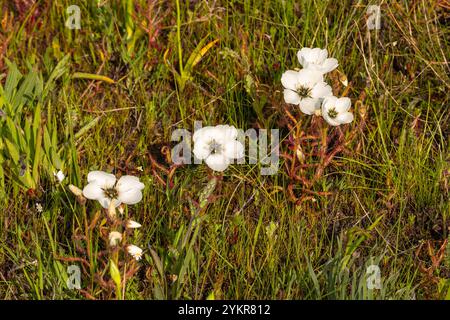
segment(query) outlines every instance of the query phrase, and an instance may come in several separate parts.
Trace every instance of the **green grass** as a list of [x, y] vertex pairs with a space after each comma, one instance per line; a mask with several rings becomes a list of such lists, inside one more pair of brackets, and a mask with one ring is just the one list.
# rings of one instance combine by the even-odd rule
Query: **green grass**
[[[390, 1], [382, 5], [381, 30], [366, 30], [367, 1], [242, 1], [178, 1], [155, 1], [36, 1], [35, 7], [19, 1], [0, 1], [0, 65], [2, 76], [1, 109], [7, 114], [0, 119], [1, 146], [0, 203], [0, 299], [79, 299], [87, 296], [66, 287], [67, 267], [73, 263], [59, 257], [83, 257], [76, 249], [75, 234], [86, 232], [86, 225], [101, 208], [91, 200], [82, 207], [68, 189], [69, 183], [82, 188], [87, 182], [87, 172], [97, 169], [116, 173], [137, 175], [146, 186], [142, 203], [127, 208], [126, 214], [143, 225], [130, 240], [146, 250], [138, 271], [123, 285], [124, 299], [432, 299], [450, 299], [450, 250], [445, 247], [450, 228], [449, 163], [449, 17], [441, 1]], [[339, 152], [311, 190], [332, 193], [299, 203], [293, 202], [287, 190], [291, 183], [298, 197], [302, 187], [288, 176], [282, 158], [277, 175], [261, 177], [259, 165], [233, 165], [222, 175], [215, 174], [205, 165], [185, 165], [177, 168], [171, 177], [160, 167], [171, 168], [163, 149], [172, 147], [171, 132], [179, 127], [193, 131], [194, 121], [202, 121], [204, 125], [229, 124], [241, 128], [280, 128], [284, 140], [289, 134], [284, 106], [301, 122], [301, 130], [310, 131], [310, 118], [284, 103], [280, 78], [284, 71], [299, 67], [295, 52], [302, 47], [325, 47], [340, 63], [338, 70], [347, 76], [355, 121], [343, 129], [347, 138], [354, 129], [357, 133], [344, 152]], [[90, 270], [82, 274], [82, 286], [94, 299], [116, 298], [116, 291], [102, 288], [93, 279], [97, 272], [108, 278], [111, 269], [93, 254]], [[81, 30], [65, 28], [66, 8], [74, 3], [81, 7]], [[373, 263], [381, 268], [382, 289], [368, 290], [366, 268]], [[90, 249], [95, 253], [105, 247], [99, 227], [89, 235]], [[217, 39], [197, 64], [189, 64], [191, 54]], [[24, 77], [15, 86], [6, 84], [14, 64]], [[207, 200], [201, 193], [215, 175], [218, 182]], [[59, 185], [52, 172], [61, 166], [68, 177]], [[30, 87], [19, 89], [28, 74]], [[333, 87], [342, 93], [343, 88], [336, 80]], [[272, 233], [267, 231], [272, 222], [278, 225]], [[36, 203], [43, 204], [43, 213], [36, 211]], [[436, 252], [444, 245], [441, 257]]]

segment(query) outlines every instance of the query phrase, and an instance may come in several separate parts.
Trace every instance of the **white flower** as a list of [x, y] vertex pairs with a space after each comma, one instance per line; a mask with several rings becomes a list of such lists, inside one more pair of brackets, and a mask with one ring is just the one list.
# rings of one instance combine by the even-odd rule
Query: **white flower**
[[115, 175], [100, 171], [93, 171], [88, 174], [88, 185], [85, 186], [83, 190], [83, 194], [86, 198], [99, 201], [103, 208], [108, 209], [111, 202], [112, 201], [115, 207], [119, 206], [121, 203], [130, 204], [135, 204], [141, 201], [142, 197], [142, 193], [141, 190], [145, 187], [143, 183], [140, 182], [138, 177], [127, 175], [123, 176], [117, 181]]
[[327, 58], [328, 54], [327, 49], [313, 48], [307, 48], [305, 47], [298, 51], [297, 56], [299, 61], [301, 65], [305, 68], [316, 70], [324, 74], [329, 72], [335, 69], [338, 65], [337, 59], [333, 58]]
[[284, 95], [285, 102], [292, 104], [299, 105], [302, 112], [309, 115], [314, 114], [317, 109], [319, 109], [323, 98], [332, 95], [332, 90], [330, 86], [323, 81], [323, 74], [317, 71], [308, 69], [303, 69], [297, 72], [290, 70], [283, 73], [281, 80], [282, 84], [285, 88]]
[[142, 227], [140, 226], [142, 225], [137, 222], [132, 220], [128, 220], [126, 224], [126, 227], [130, 229], [138, 228]]
[[205, 162], [213, 171], [224, 171], [231, 163], [233, 159], [238, 159], [244, 157], [244, 147], [241, 142], [237, 141], [238, 133], [237, 129], [233, 126], [225, 125], [219, 125], [214, 127], [210, 126], [202, 128], [196, 131], [193, 136], [194, 145], [193, 154], [199, 159], [205, 160]]
[[348, 111], [351, 105], [351, 100], [347, 97], [338, 98], [334, 96], [324, 98], [322, 105], [322, 115], [325, 120], [329, 124], [333, 126], [337, 126], [341, 124], [346, 124], [352, 122], [354, 117], [352, 113]]
[[43, 212], [43, 208], [41, 204], [41, 203], [38, 202], [35, 204], [36, 210], [38, 213], [42, 213]]
[[115, 246], [119, 244], [122, 240], [122, 234], [119, 232], [115, 231], [111, 231], [109, 235], [109, 242], [110, 246]]
[[127, 249], [128, 253], [134, 257], [137, 261], [141, 259], [143, 251], [142, 249], [134, 245], [128, 245], [126, 249]]
[[55, 172], [53, 173], [55, 177], [56, 177], [60, 184], [63, 180], [64, 180], [65, 176], [63, 172], [60, 170], [57, 172]]

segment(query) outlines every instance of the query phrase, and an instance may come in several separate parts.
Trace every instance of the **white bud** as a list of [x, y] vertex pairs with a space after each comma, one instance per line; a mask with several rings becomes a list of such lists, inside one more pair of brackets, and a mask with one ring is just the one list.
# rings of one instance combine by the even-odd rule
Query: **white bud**
[[60, 183], [64, 180], [65, 176], [63, 172], [60, 170], [57, 172], [55, 172], [53, 173], [56, 178], [58, 179], [59, 183]]
[[82, 190], [75, 186], [71, 184], [68, 186], [70, 191], [77, 197], [83, 197], [83, 193]]
[[128, 220], [126, 226], [126, 227], [130, 229], [138, 228], [142, 227], [140, 226], [142, 225], [137, 222], [132, 220]]
[[122, 240], [122, 235], [121, 233], [116, 231], [111, 231], [109, 235], [109, 242], [110, 246], [115, 246], [119, 244]]

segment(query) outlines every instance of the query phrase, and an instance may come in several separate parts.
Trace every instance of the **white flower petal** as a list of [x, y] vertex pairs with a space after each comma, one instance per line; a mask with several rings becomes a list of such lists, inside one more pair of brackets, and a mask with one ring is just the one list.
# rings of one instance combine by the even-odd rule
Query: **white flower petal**
[[336, 105], [337, 97], [333, 96], [327, 96], [329, 97], [325, 97], [322, 103], [322, 113], [327, 113], [330, 108], [335, 106]]
[[316, 70], [312, 69], [303, 69], [298, 72], [297, 81], [298, 85], [304, 86], [310, 88], [311, 88], [317, 83], [323, 82], [323, 74], [320, 72]]
[[282, 74], [281, 81], [282, 85], [287, 89], [290, 89], [295, 91], [298, 83], [298, 78], [299, 72], [290, 70], [288, 70]]
[[213, 154], [206, 158], [205, 162], [212, 170], [221, 172], [225, 170], [229, 165], [231, 161], [223, 154], [219, 153], [217, 154]]
[[314, 85], [314, 86], [312, 89], [311, 94], [312, 98], [317, 98], [315, 99], [322, 98], [332, 96], [332, 89], [329, 85], [322, 81]]
[[317, 109], [317, 105], [320, 105], [320, 103], [318, 99], [306, 98], [304, 99], [302, 99], [299, 106], [300, 106], [300, 110], [304, 113], [310, 115], [314, 114], [316, 109]]
[[211, 127], [213, 126], [209, 126], [200, 129], [194, 132], [193, 138], [194, 144], [200, 141], [204, 141], [204, 142], [209, 144], [210, 142], [214, 140], [221, 143], [226, 135], [227, 130], [226, 130], [228, 126], [219, 126]]
[[304, 67], [306, 67], [307, 59], [308, 55], [309, 57], [309, 52], [312, 50], [309, 48], [305, 47], [303, 48], [297, 52], [297, 57], [299, 61], [300, 64]]
[[333, 58], [329, 58], [325, 60], [325, 61], [322, 65], [322, 71], [323, 73], [327, 73], [337, 68], [338, 67], [338, 63], [337, 59]]
[[323, 74], [324, 74], [333, 70], [338, 66], [338, 61], [333, 58], [328, 58], [328, 53], [327, 49], [315, 48], [302, 48], [297, 54], [298, 59], [301, 65], [305, 68], [318, 71]]
[[348, 112], [347, 112], [339, 114], [336, 118], [336, 121], [340, 123], [341, 124], [347, 124], [353, 121], [354, 117], [352, 113]]
[[97, 182], [98, 181], [94, 181], [85, 186], [82, 193], [87, 199], [96, 200], [100, 199], [100, 198], [104, 197], [104, 192], [102, 188]]
[[241, 142], [235, 140], [227, 142], [223, 147], [224, 147], [224, 152], [225, 156], [231, 159], [239, 159], [243, 157], [244, 155], [244, 147]]
[[234, 126], [224, 125], [220, 125], [216, 127], [216, 128], [220, 130], [220, 132], [222, 140], [219, 140], [223, 142], [225, 141], [232, 140], [236, 139], [238, 135], [238, 131]]
[[313, 48], [310, 53], [308, 58], [309, 58], [308, 64], [309, 63], [318, 65], [323, 63], [323, 62], [326, 58], [328, 54], [327, 50], [325, 49], [317, 48]]
[[145, 188], [145, 185], [141, 182], [140, 181], [138, 177], [130, 175], [123, 175], [118, 181], [116, 186], [116, 190], [117, 190], [119, 194], [123, 192], [128, 192], [128, 191], [136, 189], [137, 190], [141, 190]]
[[121, 203], [129, 204], [130, 205], [135, 204], [141, 201], [143, 196], [141, 191], [139, 190], [141, 189], [131, 189], [125, 192], [119, 192], [118, 199]]
[[141, 190], [145, 188], [145, 185], [139, 181], [139, 178], [134, 176], [129, 175], [125, 175], [120, 178], [117, 184], [116, 189], [118, 193], [118, 199], [121, 203], [130, 204], [136, 204], [142, 200], [142, 194]]
[[121, 203], [118, 199], [112, 199], [112, 200], [107, 197], [103, 197], [98, 199], [97, 200], [103, 208], [108, 209], [109, 209], [111, 202], [113, 202], [114, 206], [114, 207], [118, 207]]
[[210, 144], [208, 144], [212, 141], [207, 141], [203, 139], [198, 139], [197, 142], [195, 142], [193, 150], [194, 155], [199, 159], [203, 159], [207, 158], [210, 154], [211, 152], [210, 148]]
[[114, 185], [116, 181], [116, 177], [112, 174], [107, 173], [102, 171], [90, 171], [87, 178], [88, 179], [88, 183], [95, 182], [104, 188], [112, 188]]
[[195, 143], [198, 139], [202, 139], [207, 131], [213, 127], [207, 126], [209, 127], [203, 127], [199, 129], [197, 129], [194, 133], [192, 138]]
[[284, 89], [284, 99], [286, 103], [298, 105], [300, 102], [300, 97], [297, 92], [294, 91], [289, 89]]
[[333, 126], [337, 126], [341, 124], [337, 121], [335, 120], [338, 118], [334, 118], [334, 119], [328, 116], [327, 112], [326, 114], [323, 114], [323, 117], [325, 121], [329, 124]]
[[303, 48], [297, 53], [297, 57], [300, 63], [304, 68], [308, 68], [314, 65], [318, 66], [324, 63], [328, 55], [328, 53], [327, 49], [315, 48]]
[[336, 110], [338, 113], [342, 113], [346, 112], [350, 109], [351, 105], [351, 102], [350, 98], [346, 97], [342, 97], [342, 98], [337, 99], [335, 103]]
[[59, 183], [60, 183], [64, 180], [65, 176], [63, 172], [60, 169], [58, 172], [54, 172], [54, 176], [58, 179]]
[[324, 64], [326, 61], [328, 56], [328, 52], [327, 49], [321, 49], [319, 53], [318, 54], [317, 58], [316, 63], [320, 64]]

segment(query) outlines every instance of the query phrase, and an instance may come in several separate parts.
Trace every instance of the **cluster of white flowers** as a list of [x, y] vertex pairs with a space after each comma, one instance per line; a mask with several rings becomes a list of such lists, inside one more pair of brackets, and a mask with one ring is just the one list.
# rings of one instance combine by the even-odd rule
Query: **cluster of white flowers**
[[234, 159], [241, 159], [244, 155], [244, 147], [242, 143], [237, 140], [238, 135], [238, 131], [234, 126], [224, 125], [218, 125], [216, 126], [212, 126], [204, 127], [196, 131], [193, 136], [194, 147], [193, 152], [197, 158], [205, 161], [205, 162], [212, 170], [222, 172], [231, 164]]
[[326, 122], [333, 126], [349, 123], [353, 121], [353, 114], [348, 111], [351, 105], [350, 99], [346, 97], [337, 98], [333, 96], [332, 89], [324, 80], [324, 75], [333, 70], [338, 66], [338, 61], [334, 58], [328, 58], [328, 53], [326, 49], [314, 48], [303, 48], [297, 52], [297, 59], [304, 68], [298, 71], [289, 70], [282, 74], [281, 81], [284, 88], [284, 99], [286, 103], [298, 105], [303, 113], [310, 115], [322, 115]]
[[[82, 191], [82, 195], [87, 199], [96, 200], [100, 203], [103, 208], [108, 209], [110, 213], [110, 217], [115, 217], [115, 209], [123, 203], [129, 205], [139, 203], [142, 199], [142, 191], [146, 185], [142, 184], [137, 176], [126, 175], [122, 176], [119, 180], [112, 174], [101, 171], [90, 171], [87, 178], [88, 183]], [[119, 245], [122, 241], [122, 234], [118, 231], [111, 231], [109, 234], [109, 245], [112, 247]], [[127, 252], [137, 260], [141, 259], [143, 253], [142, 249], [135, 245], [126, 245]], [[141, 227], [141, 224], [133, 220], [129, 220], [124, 223], [125, 229], [136, 229]], [[80, 196], [80, 190], [73, 186], [69, 186], [75, 195]]]

